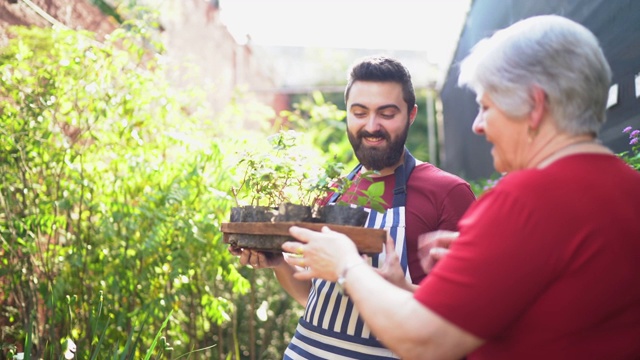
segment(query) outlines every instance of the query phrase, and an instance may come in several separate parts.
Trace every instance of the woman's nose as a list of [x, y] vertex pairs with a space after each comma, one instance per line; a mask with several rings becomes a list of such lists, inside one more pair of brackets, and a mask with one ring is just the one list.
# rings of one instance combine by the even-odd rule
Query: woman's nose
[[474, 121], [472, 125], [472, 130], [475, 134], [479, 135], [483, 135], [484, 133], [484, 122], [482, 116], [483, 115], [479, 112]]

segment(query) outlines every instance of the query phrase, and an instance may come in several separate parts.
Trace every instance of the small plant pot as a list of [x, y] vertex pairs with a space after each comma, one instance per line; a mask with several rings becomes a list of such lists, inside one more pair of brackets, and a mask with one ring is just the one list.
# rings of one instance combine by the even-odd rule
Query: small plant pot
[[243, 206], [239, 207], [234, 207], [231, 209], [230, 222], [272, 222], [276, 216], [275, 212], [272, 208], [268, 207], [260, 206]]
[[342, 205], [328, 205], [321, 208], [319, 212], [321, 222], [331, 224], [355, 226], [361, 227], [365, 225], [369, 214], [362, 206], [354, 207]]
[[[241, 206], [231, 208], [230, 222], [235, 223], [241, 222], [252, 223], [273, 223], [277, 213], [275, 209], [263, 206]], [[266, 251], [275, 247], [273, 237], [262, 235], [244, 235], [232, 234], [228, 236], [227, 242], [233, 247], [244, 248], [249, 248]], [[281, 238], [276, 240], [281, 243], [284, 242]]]
[[279, 205], [278, 214], [275, 219], [276, 222], [310, 222], [312, 219], [312, 208], [309, 206], [295, 204], [289, 203], [283, 203]]

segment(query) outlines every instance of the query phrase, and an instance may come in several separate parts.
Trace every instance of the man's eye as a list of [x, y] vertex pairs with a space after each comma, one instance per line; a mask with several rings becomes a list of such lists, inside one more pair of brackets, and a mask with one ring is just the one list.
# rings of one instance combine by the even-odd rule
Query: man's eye
[[394, 118], [396, 114], [394, 113], [382, 113], [381, 116], [385, 119], [392, 119]]

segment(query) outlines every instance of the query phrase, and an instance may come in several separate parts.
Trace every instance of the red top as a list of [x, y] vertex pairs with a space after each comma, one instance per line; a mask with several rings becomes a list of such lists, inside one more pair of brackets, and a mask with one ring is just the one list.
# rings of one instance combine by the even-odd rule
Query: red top
[[468, 359], [640, 359], [640, 174], [614, 156], [590, 154], [566, 157], [543, 169], [524, 170], [505, 176], [495, 188], [484, 195], [472, 206], [460, 223], [460, 238], [451, 246], [451, 251], [421, 284], [414, 297], [433, 311], [460, 327], [486, 340], [485, 344], [470, 355]]

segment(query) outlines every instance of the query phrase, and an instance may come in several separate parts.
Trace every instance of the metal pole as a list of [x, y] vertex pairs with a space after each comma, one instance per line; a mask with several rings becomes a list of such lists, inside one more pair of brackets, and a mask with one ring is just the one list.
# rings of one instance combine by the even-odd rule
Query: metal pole
[[429, 162], [434, 165], [439, 166], [438, 162], [439, 164], [437, 153], [437, 144], [436, 125], [434, 99], [434, 93], [432, 89], [428, 89], [426, 95], [426, 107], [427, 129], [428, 150], [429, 158]]

